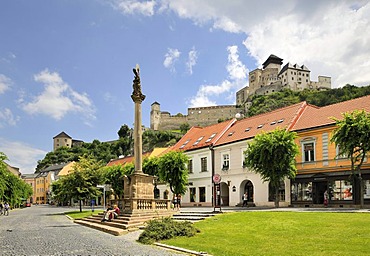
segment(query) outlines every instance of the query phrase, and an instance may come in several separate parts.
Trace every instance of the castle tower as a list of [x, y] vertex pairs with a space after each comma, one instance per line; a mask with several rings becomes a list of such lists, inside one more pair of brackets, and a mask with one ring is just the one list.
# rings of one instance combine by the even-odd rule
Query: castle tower
[[63, 131], [57, 135], [53, 137], [53, 150], [54, 152], [57, 148], [62, 147], [62, 146], [71, 148], [72, 146], [72, 137], [71, 137]]
[[153, 130], [159, 130], [161, 113], [160, 108], [160, 104], [157, 102], [155, 102], [151, 104], [150, 121], [150, 128]]

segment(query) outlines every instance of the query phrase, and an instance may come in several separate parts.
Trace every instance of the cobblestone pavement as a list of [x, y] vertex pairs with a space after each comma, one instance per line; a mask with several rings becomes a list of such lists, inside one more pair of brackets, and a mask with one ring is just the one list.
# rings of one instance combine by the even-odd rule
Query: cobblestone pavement
[[34, 206], [22, 209], [11, 210], [9, 216], [0, 216], [0, 255], [8, 255], [6, 256], [19, 255], [79, 255], [83, 256], [88, 255], [143, 255], [147, 256], [156, 255], [160, 256], [175, 255], [184, 255], [153, 246], [143, 245], [137, 242], [138, 232], [134, 232], [121, 236], [115, 236], [73, 223], [62, 212], [75, 210], [50, 206]]

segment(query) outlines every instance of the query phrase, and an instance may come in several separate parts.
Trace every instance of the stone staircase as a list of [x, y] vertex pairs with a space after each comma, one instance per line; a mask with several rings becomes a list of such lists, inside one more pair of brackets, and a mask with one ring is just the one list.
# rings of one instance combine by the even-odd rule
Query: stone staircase
[[178, 221], [186, 221], [195, 222], [206, 219], [207, 218], [212, 217], [218, 214], [218, 212], [204, 211], [183, 211], [179, 210], [181, 211], [176, 213], [171, 217], [175, 220]]
[[123, 235], [131, 231], [134, 231], [145, 227], [145, 222], [149, 220], [165, 217], [171, 216], [173, 212], [157, 212], [155, 213], [151, 212], [147, 212], [132, 214], [123, 214], [119, 215], [117, 219], [113, 219], [112, 221], [101, 222], [103, 217], [103, 213], [96, 214], [91, 216], [80, 219], [74, 220], [74, 223], [80, 224], [89, 227], [117, 236]]

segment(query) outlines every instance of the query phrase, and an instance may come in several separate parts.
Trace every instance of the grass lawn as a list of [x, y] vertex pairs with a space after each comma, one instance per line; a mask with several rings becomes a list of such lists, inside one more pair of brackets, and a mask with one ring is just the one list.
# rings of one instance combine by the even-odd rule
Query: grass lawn
[[103, 210], [95, 210], [93, 213], [92, 210], [83, 210], [81, 213], [78, 209], [78, 211], [75, 211], [65, 212], [65, 215], [67, 215], [74, 219], [79, 219], [97, 214], [101, 212], [103, 212]]
[[370, 214], [366, 213], [292, 212], [241, 212], [239, 213], [227, 213], [195, 223], [194, 226], [198, 228], [201, 232], [195, 236], [190, 238], [180, 237], [170, 240], [162, 241], [162, 243], [198, 251], [203, 251], [215, 256], [220, 255], [224, 256], [229, 255], [331, 255], [370, 255]]

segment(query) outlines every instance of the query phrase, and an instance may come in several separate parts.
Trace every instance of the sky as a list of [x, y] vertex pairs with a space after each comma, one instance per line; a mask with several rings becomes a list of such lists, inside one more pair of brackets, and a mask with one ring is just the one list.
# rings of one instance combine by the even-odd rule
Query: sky
[[283, 59], [284, 66], [287, 62], [307, 66], [311, 71], [311, 80], [317, 81], [317, 75], [332, 76], [332, 89], [349, 84], [360, 86], [370, 85], [370, 3], [366, 1], [317, 0], [307, 1], [275, 0], [159, 0], [145, 1], [123, 0], [60, 0], [56, 1], [38, 0], [0, 0], [0, 151], [6, 154], [10, 165], [20, 168], [21, 173], [33, 173], [37, 164], [53, 146], [52, 138], [63, 131], [75, 139], [91, 142], [95, 139], [102, 141], [114, 140], [118, 138], [117, 132], [123, 123], [133, 128], [134, 118], [134, 104], [131, 99], [133, 74], [132, 69], [139, 63], [140, 68], [142, 92], [147, 96], [142, 105], [143, 125], [150, 127], [150, 107], [153, 102], [160, 102], [161, 109], [174, 115], [178, 113], [187, 114], [187, 107], [198, 107], [235, 104], [235, 92], [248, 85], [248, 72], [260, 67], [271, 53]]

